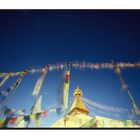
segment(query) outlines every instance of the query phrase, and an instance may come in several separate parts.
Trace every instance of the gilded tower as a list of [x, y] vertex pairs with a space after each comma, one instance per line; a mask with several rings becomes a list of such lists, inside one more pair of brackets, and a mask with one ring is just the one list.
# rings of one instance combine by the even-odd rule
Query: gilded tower
[[74, 94], [73, 94], [75, 98], [73, 103], [68, 114], [68, 115], [75, 114], [75, 115], [80, 113], [89, 114], [89, 112], [85, 105], [84, 104], [82, 100], [82, 94], [83, 96], [82, 90], [78, 87], [74, 90]]
[[74, 91], [73, 96], [74, 94], [74, 100], [67, 115], [63, 118], [59, 120], [52, 125], [52, 127], [67, 127], [65, 128], [72, 127], [70, 128], [76, 127], [80, 127], [88, 121], [92, 119], [88, 114], [89, 114], [89, 112], [82, 100], [82, 95], [83, 95], [82, 91], [78, 86]]

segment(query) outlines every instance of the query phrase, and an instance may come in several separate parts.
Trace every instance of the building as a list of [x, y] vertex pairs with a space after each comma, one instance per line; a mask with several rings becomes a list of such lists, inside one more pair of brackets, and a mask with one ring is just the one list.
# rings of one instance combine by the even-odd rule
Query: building
[[106, 127], [113, 128], [121, 128], [136, 127], [140, 127], [139, 125], [135, 125], [133, 121], [134, 120], [116, 120], [109, 118], [102, 117], [98, 116], [95, 116], [93, 117], [89, 115], [89, 111], [82, 100], [82, 98], [81, 98], [83, 94], [80, 88], [78, 86], [74, 91], [74, 100], [67, 115], [54, 123], [51, 127], [55, 127], [62, 128], [60, 127], [69, 128], [105, 128], [103, 127], [108, 128]]
[[82, 91], [81, 91], [78, 86], [75, 90], [73, 96], [74, 94], [74, 98], [75, 97], [70, 109], [68, 115], [67, 113], [66, 117], [62, 118], [53, 124], [52, 127], [80, 127], [86, 123], [88, 121], [92, 119], [93, 118], [88, 115], [89, 113], [88, 109], [86, 107], [83, 102], [81, 98], [83, 94], [82, 95]]

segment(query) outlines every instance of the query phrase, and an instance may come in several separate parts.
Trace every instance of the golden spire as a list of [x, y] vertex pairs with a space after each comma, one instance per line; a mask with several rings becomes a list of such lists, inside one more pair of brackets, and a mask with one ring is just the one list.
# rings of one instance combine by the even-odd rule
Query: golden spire
[[83, 94], [81, 89], [77, 86], [78, 87], [74, 90], [74, 94], [73, 94], [75, 97], [74, 101], [72, 105], [68, 114], [69, 115], [73, 113], [77, 113], [76, 114], [80, 112], [81, 113], [83, 113], [88, 114], [89, 112], [85, 105], [84, 104], [81, 98]]
[[77, 87], [74, 91], [74, 94], [73, 94], [75, 97], [78, 96], [82, 97], [83, 93], [82, 95], [82, 89], [81, 91], [78, 85]]

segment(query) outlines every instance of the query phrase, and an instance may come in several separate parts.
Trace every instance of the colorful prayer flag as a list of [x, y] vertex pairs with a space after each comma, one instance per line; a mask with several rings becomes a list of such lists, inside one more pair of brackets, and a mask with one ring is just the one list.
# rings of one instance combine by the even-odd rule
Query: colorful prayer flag
[[11, 87], [4, 90], [5, 91], [0, 92], [2, 95], [7, 96], [10, 91], [13, 90], [18, 87], [24, 77], [29, 71], [29, 69], [26, 69], [22, 72], [21, 72], [19, 77], [16, 81]]
[[65, 78], [65, 82], [68, 83], [70, 78], [70, 71], [67, 71]]
[[0, 87], [9, 79], [10, 75], [8, 74], [6, 74], [3, 79], [0, 83]]
[[30, 116], [29, 115], [25, 115], [24, 117], [24, 121], [27, 122], [30, 120]]
[[48, 111], [45, 111], [42, 113], [43, 117], [48, 117]]
[[49, 69], [49, 68], [50, 67], [46, 66], [44, 71], [40, 78], [38, 80], [33, 91], [33, 95], [32, 93], [33, 96], [38, 97], [40, 91], [44, 80], [47, 73]]
[[140, 111], [136, 105], [137, 104], [133, 103], [133, 107], [135, 112], [139, 117], [140, 115]]
[[16, 116], [15, 118], [11, 118], [9, 122], [7, 123], [10, 124], [15, 124], [17, 120]]
[[140, 116], [140, 111], [137, 106], [132, 96], [128, 90], [128, 92], [129, 96], [131, 100], [135, 113], [139, 116]]
[[65, 80], [63, 90], [63, 102], [64, 108], [65, 110], [68, 106], [68, 94], [69, 90], [70, 78], [70, 70], [67, 70], [65, 76]]

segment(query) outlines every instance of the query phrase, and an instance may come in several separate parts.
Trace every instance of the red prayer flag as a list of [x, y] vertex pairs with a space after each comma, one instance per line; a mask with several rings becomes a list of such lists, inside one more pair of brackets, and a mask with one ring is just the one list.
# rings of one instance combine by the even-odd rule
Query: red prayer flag
[[44, 111], [43, 113], [43, 117], [48, 117], [48, 111]]
[[18, 118], [13, 118], [7, 123], [10, 124], [15, 124], [17, 119]]
[[68, 75], [70, 74], [66, 74], [65, 80], [68, 81], [69, 81], [70, 76]]

